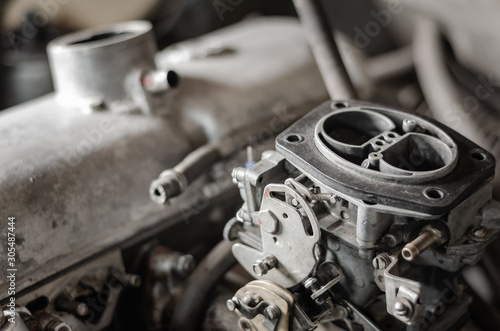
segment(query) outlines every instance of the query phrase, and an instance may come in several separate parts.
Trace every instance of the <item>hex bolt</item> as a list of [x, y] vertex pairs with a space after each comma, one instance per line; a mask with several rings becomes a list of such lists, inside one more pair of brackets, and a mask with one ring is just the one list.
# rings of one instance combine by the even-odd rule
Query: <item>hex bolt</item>
[[280, 309], [276, 306], [274, 305], [270, 305], [264, 310], [264, 314], [266, 317], [267, 318], [271, 320], [274, 320], [279, 318], [281, 313]]
[[178, 275], [184, 278], [188, 276], [192, 273], [196, 266], [196, 264], [195, 260], [193, 256], [189, 254], [185, 254], [187, 255], [183, 255], [178, 258], [175, 264], [175, 270]]
[[258, 221], [262, 230], [268, 233], [273, 234], [277, 232], [279, 228], [279, 222], [277, 218], [271, 211], [267, 210], [263, 210], [258, 213]]
[[433, 245], [438, 244], [442, 244], [445, 240], [444, 234], [440, 231], [429, 226], [425, 226], [420, 235], [410, 243], [406, 244], [402, 251], [402, 257], [408, 261], [412, 261], [421, 254], [424, 250]]
[[386, 268], [387, 268], [391, 261], [389, 255], [386, 253], [382, 253], [378, 255], [373, 259], [373, 266], [375, 269], [382, 270]]
[[274, 256], [270, 255], [265, 257], [265, 258], [261, 260], [257, 260], [255, 264], [253, 264], [253, 269], [254, 273], [258, 276], [262, 276], [268, 273], [268, 271], [272, 269], [276, 266], [277, 262], [276, 258]]
[[74, 315], [78, 317], [82, 317], [87, 315], [89, 311], [88, 306], [84, 303], [75, 301], [72, 296], [66, 293], [61, 293], [54, 301], [54, 306], [57, 311], [61, 311], [69, 313]]
[[267, 265], [264, 261], [258, 260], [253, 266], [253, 270], [256, 275], [259, 276], [266, 275], [269, 270], [268, 266]]
[[394, 310], [396, 315], [403, 317], [403, 316], [407, 316], [410, 311], [409, 307], [407, 307], [404, 303], [400, 301], [396, 301], [394, 305]]
[[234, 295], [231, 299], [227, 300], [226, 304], [228, 309], [231, 311], [233, 311], [238, 308], [239, 308], [240, 304], [239, 303], [239, 299], [235, 296]]

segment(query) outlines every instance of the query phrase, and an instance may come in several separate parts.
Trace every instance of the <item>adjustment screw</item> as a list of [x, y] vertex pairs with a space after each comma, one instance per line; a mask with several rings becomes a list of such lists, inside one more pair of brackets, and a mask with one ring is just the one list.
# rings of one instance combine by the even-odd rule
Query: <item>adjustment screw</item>
[[373, 260], [373, 267], [376, 269], [381, 270], [385, 269], [389, 265], [391, 260], [390, 260], [389, 256], [385, 253], [384, 253], [377, 255]]
[[227, 303], [227, 308], [231, 311], [233, 311], [238, 308], [239, 308], [239, 301], [237, 297], [235, 296], [231, 299], [227, 300], [226, 305]]
[[273, 320], [278, 319], [280, 316], [281, 312], [279, 308], [277, 306], [273, 305], [269, 305], [264, 311], [264, 314], [268, 319]]

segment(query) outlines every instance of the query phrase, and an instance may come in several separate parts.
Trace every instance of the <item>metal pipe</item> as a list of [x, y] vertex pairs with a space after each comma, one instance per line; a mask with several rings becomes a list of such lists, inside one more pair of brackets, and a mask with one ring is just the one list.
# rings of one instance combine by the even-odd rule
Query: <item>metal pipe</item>
[[335, 41], [332, 27], [330, 25], [324, 10], [321, 6], [319, 0], [293, 0], [297, 12], [304, 29], [312, 51], [315, 58], [331, 99], [336, 100], [341, 100], [356, 99], [357, 94], [349, 77], [341, 57]]
[[402, 255], [405, 260], [410, 261], [414, 260], [417, 257], [425, 250], [431, 246], [437, 244], [441, 244], [445, 241], [444, 234], [440, 231], [429, 226], [426, 226], [422, 231], [420, 235], [410, 243], [406, 244], [402, 251]]

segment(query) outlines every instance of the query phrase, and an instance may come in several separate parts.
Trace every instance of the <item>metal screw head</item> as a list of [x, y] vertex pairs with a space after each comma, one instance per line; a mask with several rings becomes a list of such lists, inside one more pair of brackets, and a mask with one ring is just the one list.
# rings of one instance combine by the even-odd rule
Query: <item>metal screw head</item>
[[397, 246], [398, 242], [398, 238], [393, 234], [386, 234], [383, 239], [388, 246], [392, 248], [396, 246]]
[[474, 231], [474, 235], [480, 238], [482, 238], [486, 236], [487, 235], [487, 231], [483, 228], [480, 228]]
[[400, 301], [396, 301], [394, 305], [394, 309], [395, 313], [399, 316], [405, 316], [408, 314], [409, 310], [407, 306], [402, 302]]
[[279, 222], [275, 215], [272, 212], [267, 210], [263, 210], [258, 213], [258, 221], [260, 225], [260, 226], [265, 232], [273, 234], [277, 232], [279, 227]]
[[76, 312], [78, 316], [84, 317], [85, 316], [88, 314], [89, 310], [88, 306], [84, 303], [79, 303], [76, 308]]
[[254, 306], [255, 304], [255, 302], [252, 296], [248, 294], [244, 296], [242, 300], [246, 305], [250, 306]]
[[273, 305], [269, 305], [264, 311], [264, 314], [268, 319], [273, 320], [278, 319], [280, 316], [281, 312], [279, 308], [277, 306]]
[[185, 277], [190, 275], [195, 268], [196, 265], [195, 260], [193, 256], [189, 254], [187, 254], [179, 257], [176, 262], [175, 268], [177, 273], [181, 276]]
[[258, 276], [266, 275], [269, 270], [268, 266], [267, 265], [264, 261], [259, 260], [254, 264], [253, 265], [253, 272]]
[[227, 306], [230, 311], [233, 311], [239, 307], [239, 302], [238, 298], [234, 296], [234, 297], [228, 300], [227, 300], [226, 304]]
[[379, 270], [381, 270], [385, 269], [389, 265], [391, 261], [389, 256], [385, 253], [384, 253], [377, 255], [373, 260], [373, 267]]
[[444, 312], [445, 308], [445, 304], [441, 301], [439, 301], [439, 302], [431, 306], [430, 310], [431, 314], [432, 314], [435, 316], [441, 315]]

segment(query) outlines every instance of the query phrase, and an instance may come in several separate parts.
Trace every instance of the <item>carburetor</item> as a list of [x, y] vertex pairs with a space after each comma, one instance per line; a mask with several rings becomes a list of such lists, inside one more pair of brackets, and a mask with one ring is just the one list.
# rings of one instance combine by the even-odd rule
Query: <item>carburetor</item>
[[239, 327], [243, 330], [309, 330], [321, 323], [332, 322], [349, 330], [409, 329], [447, 329], [463, 325], [471, 298], [466, 294], [460, 274], [464, 267], [478, 262], [484, 250], [496, 237], [500, 227], [500, 204], [492, 199], [491, 181], [494, 175], [495, 160], [491, 154], [444, 125], [422, 116], [359, 102], [334, 101], [323, 104], [285, 130], [276, 138], [276, 151], [266, 151], [259, 162], [234, 169], [232, 176], [239, 187], [244, 204], [224, 230], [226, 240], [235, 241], [232, 251], [239, 263], [256, 279], [242, 288], [227, 302], [228, 308], [239, 315]]

